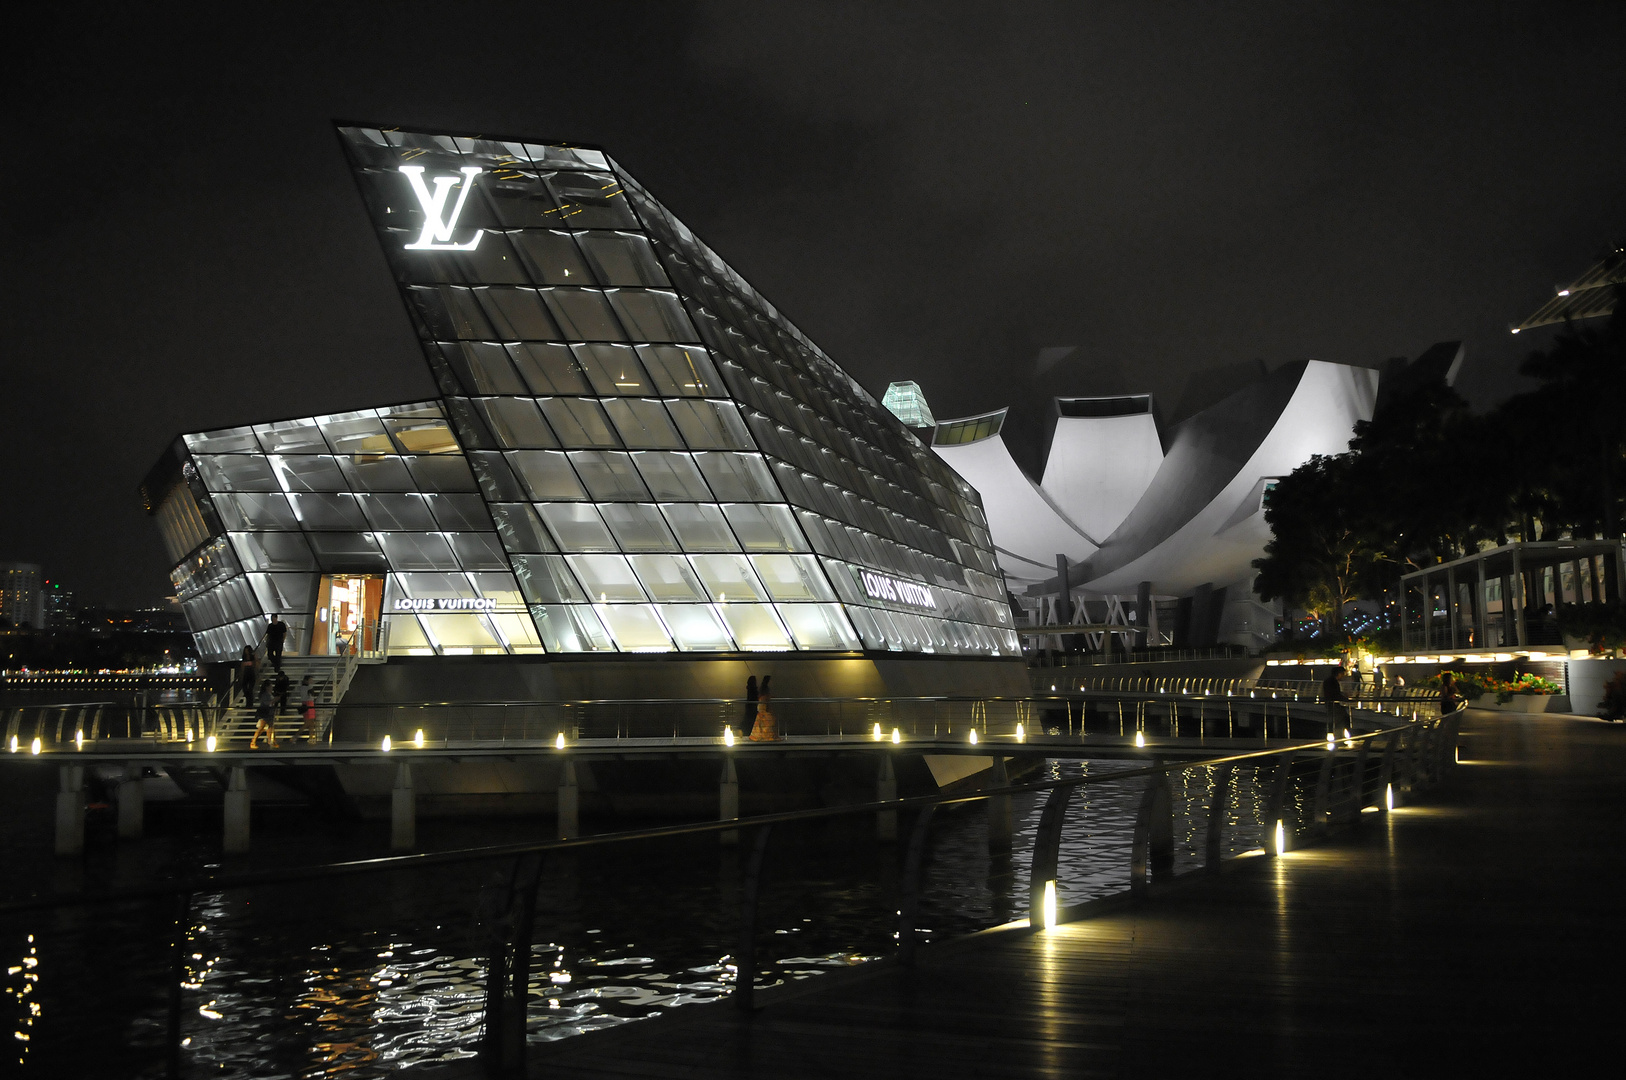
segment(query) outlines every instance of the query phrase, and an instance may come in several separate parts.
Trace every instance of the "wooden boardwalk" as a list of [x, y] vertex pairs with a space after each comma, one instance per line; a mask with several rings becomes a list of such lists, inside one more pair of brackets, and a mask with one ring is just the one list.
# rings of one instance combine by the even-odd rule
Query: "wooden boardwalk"
[[1046, 933], [1002, 932], [924, 952], [915, 971], [879, 967], [869, 975], [771, 996], [749, 1020], [717, 1005], [681, 1010], [662, 1018], [531, 1049], [531, 1075], [539, 1077], [1151, 1077], [1439, 1077], [1619, 1075], [1626, 986], [1621, 947], [1626, 897], [1626, 729], [1595, 722], [1474, 712], [1465, 724], [1461, 768], [1389, 819], [1367, 814], [1361, 825], [1283, 859], [1240, 859], [1216, 874], [1182, 881], [1144, 905], [1120, 908]]

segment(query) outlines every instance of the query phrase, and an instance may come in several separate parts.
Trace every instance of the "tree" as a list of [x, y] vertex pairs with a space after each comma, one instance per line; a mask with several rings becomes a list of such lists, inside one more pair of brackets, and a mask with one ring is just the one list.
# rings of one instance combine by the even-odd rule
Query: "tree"
[[1264, 557], [1252, 563], [1259, 572], [1254, 588], [1266, 602], [1280, 598], [1320, 619], [1326, 632], [1337, 634], [1345, 606], [1366, 593], [1386, 558], [1379, 536], [1373, 529], [1372, 501], [1361, 486], [1358, 455], [1352, 452], [1334, 456], [1316, 455], [1280, 481], [1266, 495], [1265, 514], [1273, 535]]

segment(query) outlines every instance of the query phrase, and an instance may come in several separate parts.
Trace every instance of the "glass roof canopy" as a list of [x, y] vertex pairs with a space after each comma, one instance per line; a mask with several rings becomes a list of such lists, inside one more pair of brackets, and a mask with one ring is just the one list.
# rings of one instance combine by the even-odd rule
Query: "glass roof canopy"
[[442, 397], [436, 401], [185, 436], [176, 450], [184, 480], [152, 503], [176, 563], [175, 579], [204, 656], [224, 659], [242, 648], [273, 610], [297, 626], [310, 623], [320, 574], [384, 575], [383, 640], [388, 654], [817, 651], [883, 651], [996, 656], [1020, 653], [977, 493], [602, 152], [570, 147], [341, 126], [340, 137]]

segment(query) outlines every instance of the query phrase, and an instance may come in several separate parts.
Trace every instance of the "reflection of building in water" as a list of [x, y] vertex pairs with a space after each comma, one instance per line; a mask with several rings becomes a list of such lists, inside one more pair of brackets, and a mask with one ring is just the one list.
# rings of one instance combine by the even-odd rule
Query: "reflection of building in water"
[[[438, 399], [186, 435], [176, 441], [142, 489], [174, 561], [172, 576], [204, 659], [227, 659], [258, 639], [271, 612], [289, 622], [291, 654], [357, 652], [369, 659], [677, 653], [695, 658], [922, 658], [883, 677], [929, 683], [927, 657], [1010, 661], [1021, 651], [981, 505], [973, 489], [601, 151], [346, 126], [340, 138], [439, 389]], [[882, 689], [874, 662], [863, 677], [828, 675], [825, 692]]]

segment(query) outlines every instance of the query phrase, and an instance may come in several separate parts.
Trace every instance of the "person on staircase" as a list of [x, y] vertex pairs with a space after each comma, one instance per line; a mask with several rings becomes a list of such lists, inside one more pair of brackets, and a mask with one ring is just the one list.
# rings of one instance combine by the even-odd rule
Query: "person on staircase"
[[282, 662], [284, 646], [288, 631], [288, 624], [284, 623], [277, 614], [273, 614], [266, 632], [267, 656], [269, 661], [279, 673], [282, 669]]
[[243, 708], [250, 707], [253, 703], [256, 685], [257, 663], [253, 647], [244, 645], [238, 671], [237, 689], [241, 692]]
[[303, 721], [303, 736], [307, 742], [314, 742], [316, 738], [316, 729], [317, 709], [315, 697], [315, 688], [312, 681], [312, 676], [307, 673], [302, 679], [300, 684], [301, 702], [301, 714]]
[[765, 676], [760, 684], [756, 718], [749, 737], [750, 741], [775, 741], [779, 738], [776, 720], [771, 710], [771, 676]]
[[274, 691], [272, 680], [266, 679], [261, 682], [260, 690], [256, 712], [256, 727], [250, 743], [250, 750], [257, 749], [260, 736], [264, 732], [271, 748], [277, 748], [275, 734]]

